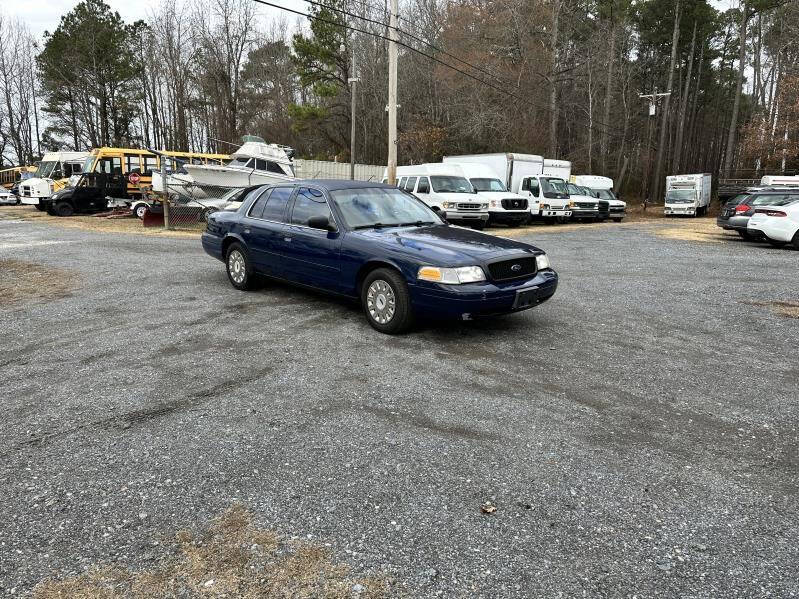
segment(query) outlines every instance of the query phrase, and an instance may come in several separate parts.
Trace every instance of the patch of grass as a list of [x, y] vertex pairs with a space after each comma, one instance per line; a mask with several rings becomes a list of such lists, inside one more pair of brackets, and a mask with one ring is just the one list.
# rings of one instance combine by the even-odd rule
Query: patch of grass
[[775, 314], [783, 317], [799, 319], [799, 301], [788, 301], [779, 300], [775, 301], [757, 301], [747, 302], [751, 305], [769, 308]]
[[236, 505], [211, 522], [207, 530], [196, 536], [190, 531], [179, 531], [175, 537], [176, 552], [166, 556], [153, 569], [136, 571], [117, 567], [100, 566], [78, 576], [60, 580], [45, 580], [35, 587], [34, 594], [35, 599], [99, 599], [182, 597], [230, 597], [250, 599], [269, 597], [313, 598], [322, 597], [333, 599], [352, 597], [370, 599], [388, 596], [388, 585], [384, 580], [373, 578], [358, 578], [351, 576], [347, 566], [332, 562], [330, 550], [310, 543], [284, 541], [273, 531], [261, 529], [254, 525], [252, 516], [242, 505]]
[[46, 301], [60, 299], [68, 296], [77, 286], [78, 277], [68, 270], [51, 267], [36, 263], [13, 259], [0, 259], [0, 307], [12, 307], [32, 301]]
[[656, 235], [667, 238], [672, 239], [710, 243], [722, 243], [726, 241], [735, 240], [739, 239], [738, 235], [732, 236], [716, 225], [715, 219], [709, 218], [683, 218], [677, 217], [673, 219], [668, 219], [671, 226], [655, 231]]

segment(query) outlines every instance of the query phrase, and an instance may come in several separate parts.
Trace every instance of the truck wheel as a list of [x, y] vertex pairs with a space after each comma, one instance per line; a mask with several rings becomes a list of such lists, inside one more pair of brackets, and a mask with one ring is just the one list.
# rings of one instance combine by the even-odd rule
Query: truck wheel
[[62, 217], [68, 217], [74, 215], [74, 208], [71, 203], [67, 202], [59, 202], [55, 204], [54, 211], [57, 216]]
[[149, 209], [148, 204], [141, 203], [134, 206], [132, 210], [135, 216], [141, 220], [143, 219]]
[[622, 222], [622, 218], [613, 218], [612, 220], [617, 223], [621, 223]]
[[379, 332], [387, 334], [396, 334], [404, 332], [412, 325], [413, 317], [407, 285], [401, 275], [393, 269], [385, 268], [380, 268], [373, 271], [366, 276], [361, 288], [361, 299], [365, 314], [370, 325]]

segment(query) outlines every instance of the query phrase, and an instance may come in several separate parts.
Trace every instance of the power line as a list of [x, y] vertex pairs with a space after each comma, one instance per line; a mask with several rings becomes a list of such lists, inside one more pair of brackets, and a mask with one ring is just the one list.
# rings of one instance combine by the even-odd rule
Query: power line
[[[412, 46], [400, 41], [396, 41], [397, 44], [407, 49], [455, 71], [473, 80], [483, 84], [519, 101], [529, 101], [507, 90], [497, 86], [459, 68], [443, 61]], [[390, 38], [381, 34], [369, 31], [318, 16], [309, 14], [263, 0], [252, 0], [254, 2], [289, 12], [314, 20], [318, 20], [325, 23], [379, 38], [391, 42]], [[368, 19], [373, 22], [385, 26], [387, 24]], [[357, 18], [362, 18], [355, 15], [350, 15]], [[319, 4], [313, 1], [312, 4]], [[326, 8], [332, 8], [327, 5]]]
[[[460, 63], [489, 76], [504, 84], [508, 83], [490, 71], [466, 61], [405, 30], [398, 27], [396, 29], [399, 33], [419, 42], [444, 55]], [[358, 15], [314, 0], [303, 0], [307, 3], [331, 10], [355, 18], [371, 23], [380, 25], [384, 27], [389, 27], [386, 23], [363, 16]], [[375, 8], [363, 2], [362, 5]]]

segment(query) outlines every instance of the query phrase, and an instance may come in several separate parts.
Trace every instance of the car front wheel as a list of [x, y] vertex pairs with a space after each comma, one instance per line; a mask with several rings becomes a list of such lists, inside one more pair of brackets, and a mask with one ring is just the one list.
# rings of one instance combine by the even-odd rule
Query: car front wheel
[[237, 243], [233, 243], [227, 250], [226, 259], [226, 268], [229, 279], [232, 285], [239, 290], [250, 290], [254, 288], [255, 274], [253, 269], [247, 252], [241, 244]]
[[74, 215], [74, 208], [71, 203], [67, 202], [58, 202], [55, 206], [54, 211], [57, 216], [62, 217], [68, 217]]
[[135, 206], [133, 210], [135, 216], [141, 220], [143, 220], [148, 210], [149, 209], [147, 205], [142, 203]]
[[396, 271], [386, 268], [379, 268], [368, 274], [363, 283], [361, 290], [361, 300], [369, 324], [381, 333], [390, 334], [396, 334], [406, 331], [412, 324], [413, 318], [407, 286], [401, 275]]

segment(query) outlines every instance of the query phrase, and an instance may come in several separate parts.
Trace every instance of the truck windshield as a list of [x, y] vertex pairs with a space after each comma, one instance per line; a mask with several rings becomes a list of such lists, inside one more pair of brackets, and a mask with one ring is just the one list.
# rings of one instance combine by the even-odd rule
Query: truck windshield
[[570, 195], [589, 195], [584, 189], [573, 184], [567, 184], [568, 191]]
[[37, 169], [35, 176], [39, 178], [50, 178], [53, 172], [59, 164], [58, 161], [48, 161], [40, 163]]
[[489, 178], [471, 178], [470, 181], [475, 191], [480, 192], [505, 192], [507, 191], [503, 183], [499, 179]]
[[694, 202], [696, 198], [694, 190], [672, 189], [667, 192], [666, 198], [666, 202], [671, 203], [690, 203]]
[[597, 198], [609, 200], [613, 200], [617, 199], [611, 190], [603, 189], [592, 189], [592, 191]]
[[86, 158], [81, 172], [88, 173], [93, 172], [94, 163], [97, 156], [91, 155]]
[[541, 178], [543, 193], [555, 193], [568, 195], [569, 191], [566, 183], [563, 179], [557, 178]]
[[454, 193], [473, 193], [472, 186], [466, 178], [453, 176], [430, 176], [432, 188], [435, 192]]

